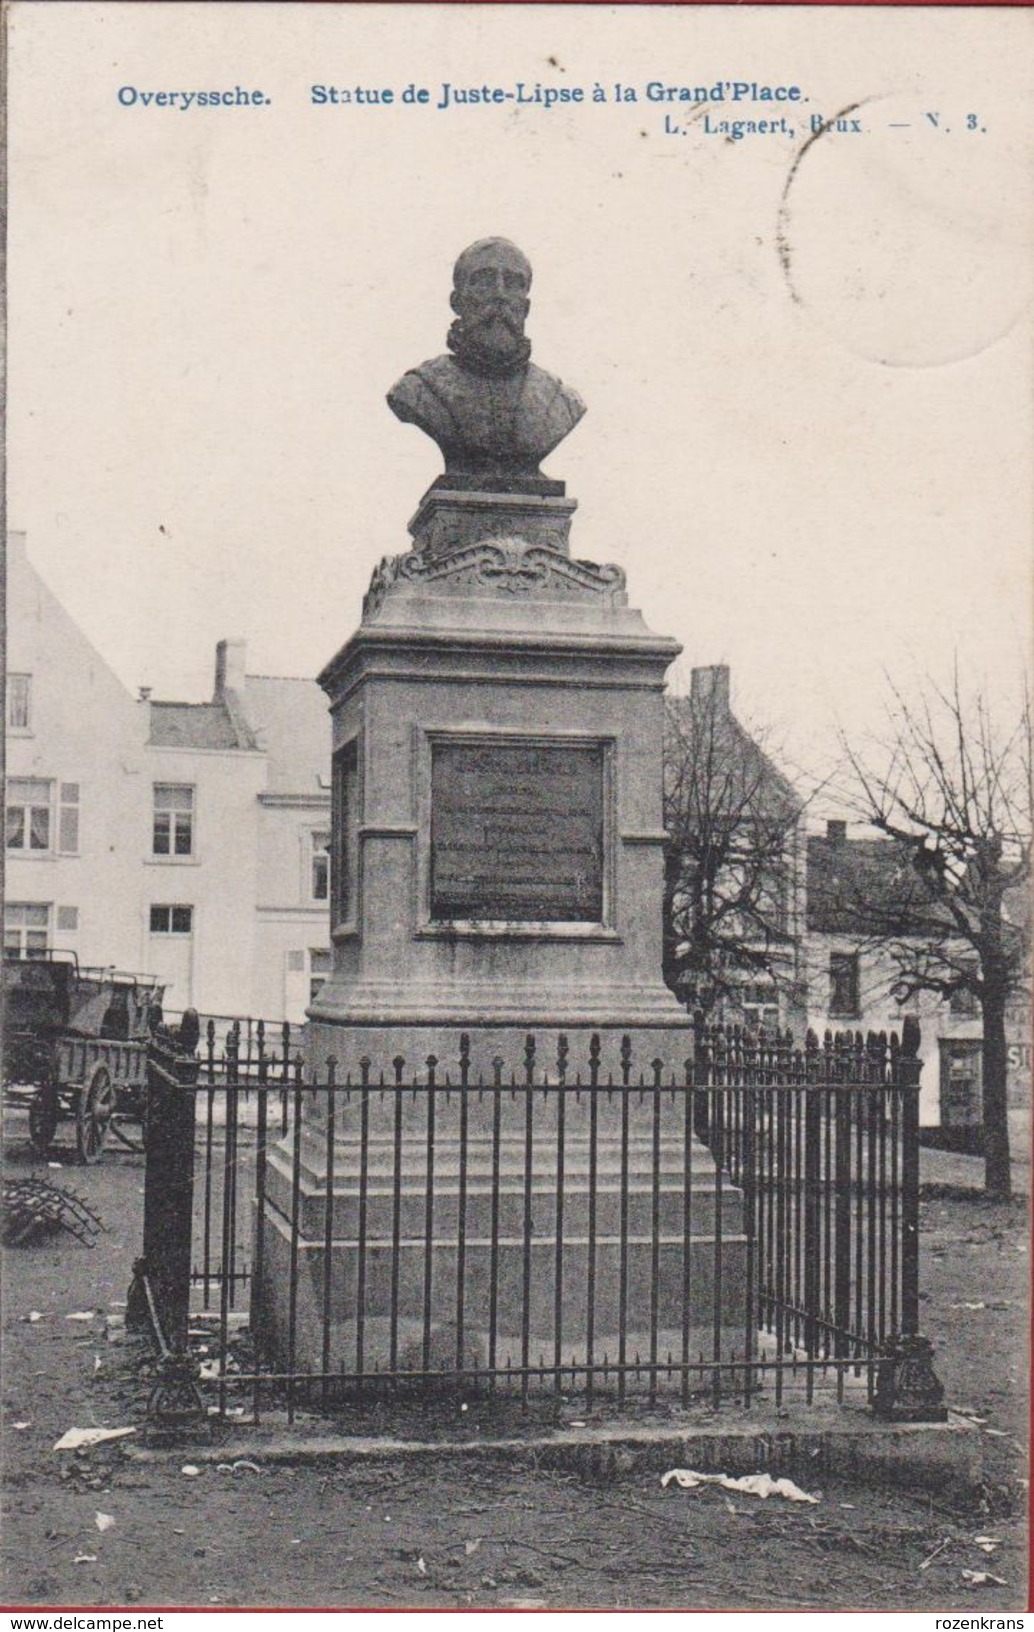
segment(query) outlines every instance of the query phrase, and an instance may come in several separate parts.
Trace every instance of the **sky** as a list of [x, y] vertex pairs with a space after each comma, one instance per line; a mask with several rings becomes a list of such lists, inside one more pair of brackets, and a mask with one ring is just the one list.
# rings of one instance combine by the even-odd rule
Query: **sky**
[[[376, 562], [408, 548], [407, 522], [441, 465], [434, 444], [390, 415], [384, 393], [406, 369], [444, 350], [452, 263], [465, 244], [489, 234], [514, 238], [535, 268], [528, 330], [535, 360], [581, 392], [587, 416], [545, 466], [577, 500], [572, 553], [622, 565], [649, 626], [682, 642], [681, 678], [696, 664], [730, 663], [736, 709], [769, 732], [787, 767], [822, 771], [835, 751], [837, 725], [857, 741], [880, 723], [888, 674], [904, 689], [959, 662], [992, 695], [1013, 689], [1030, 648], [1032, 137], [1034, 18], [1026, 11], [821, 11], [805, 8], [49, 4], [15, 0], [11, 12], [8, 525], [27, 534], [30, 558], [127, 687], [192, 701], [209, 695], [216, 640], [245, 638], [250, 673], [314, 675], [352, 633]], [[799, 90], [791, 101], [656, 102], [646, 87], [740, 84]], [[443, 86], [582, 90], [584, 100], [438, 106]], [[262, 89], [261, 106], [144, 105], [140, 92], [215, 90]], [[314, 86], [395, 90], [395, 103], [313, 103]], [[732, 117], [788, 121], [761, 134], [719, 128]], [[401, 102], [408, 84], [430, 92], [425, 105]], [[811, 140], [811, 123], [843, 118]]]

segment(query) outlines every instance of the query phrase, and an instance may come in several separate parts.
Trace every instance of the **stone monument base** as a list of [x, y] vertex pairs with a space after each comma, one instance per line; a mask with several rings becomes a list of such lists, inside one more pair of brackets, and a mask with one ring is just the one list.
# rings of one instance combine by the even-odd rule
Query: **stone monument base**
[[[501, 1088], [436, 1089], [432, 1114], [426, 1090], [369, 1088], [337, 1095], [333, 1141], [315, 1110], [302, 1128], [295, 1204], [293, 1144], [270, 1150], [267, 1169], [263, 1305], [275, 1312], [267, 1339], [279, 1364], [293, 1352], [295, 1371], [391, 1375], [502, 1372], [495, 1386], [521, 1386], [519, 1367], [533, 1368], [532, 1385], [552, 1387], [553, 1366], [573, 1367], [564, 1386], [583, 1387], [585, 1365], [625, 1363], [712, 1358], [717, 1324], [723, 1360], [743, 1347], [746, 1244], [739, 1191], [719, 1180], [709, 1153], [692, 1137], [687, 1144], [683, 1105], [663, 1091], [565, 1090], [561, 1142], [557, 1093], [533, 1088], [529, 1128], [527, 1090]], [[625, 1374], [631, 1392], [651, 1388], [648, 1369]], [[659, 1391], [680, 1390], [682, 1378], [673, 1370], [656, 1377]], [[297, 1253], [297, 1287], [291, 1331], [290, 1267]], [[617, 1386], [613, 1369], [596, 1386]]]

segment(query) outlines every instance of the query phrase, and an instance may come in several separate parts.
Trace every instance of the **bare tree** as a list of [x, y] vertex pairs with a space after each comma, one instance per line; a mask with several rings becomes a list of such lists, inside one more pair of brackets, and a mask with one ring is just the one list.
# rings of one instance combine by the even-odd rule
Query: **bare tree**
[[664, 761], [665, 884], [664, 907], [664, 971], [666, 981], [679, 996], [705, 1012], [737, 992], [750, 975], [780, 980], [794, 971], [794, 905], [797, 830], [802, 808], [793, 788], [730, 710], [728, 668], [694, 669], [691, 695], [667, 697]]
[[929, 680], [912, 703], [892, 685], [888, 736], [865, 756], [843, 743], [853, 777], [856, 807], [867, 822], [901, 846], [907, 861], [906, 882], [886, 898], [857, 902], [858, 930], [880, 941], [892, 955], [902, 997], [925, 992], [947, 999], [970, 993], [981, 1010], [985, 1181], [989, 1195], [1008, 1197], [1011, 1187], [1006, 1081], [1006, 1014], [1009, 1001], [1029, 980], [1027, 888], [1031, 864], [1032, 802], [1031, 767], [1032, 725], [1029, 694], [1005, 721], [981, 691], [966, 695], [956, 667], [950, 687], [942, 689]]

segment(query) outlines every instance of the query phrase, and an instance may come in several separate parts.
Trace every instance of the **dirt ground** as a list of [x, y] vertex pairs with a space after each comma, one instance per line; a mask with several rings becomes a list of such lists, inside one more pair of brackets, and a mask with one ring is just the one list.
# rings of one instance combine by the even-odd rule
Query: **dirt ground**
[[[189, 1476], [190, 1450], [158, 1463], [133, 1460], [120, 1441], [79, 1453], [54, 1453], [54, 1441], [68, 1428], [139, 1423], [128, 1348], [107, 1342], [105, 1316], [123, 1299], [140, 1236], [143, 1157], [108, 1154], [94, 1169], [37, 1170], [86, 1196], [108, 1226], [92, 1251], [66, 1236], [6, 1252], [4, 1311], [4, 1427], [3, 1602], [9, 1606], [728, 1608], [1016, 1609], [1027, 1606], [1026, 1499], [1026, 1371], [1029, 1270], [1026, 1204], [992, 1205], [956, 1184], [928, 1186], [923, 1205], [923, 1316], [951, 1402], [979, 1420], [987, 1461], [984, 1489], [966, 1500], [839, 1481], [825, 1484], [817, 1506], [729, 1493], [718, 1488], [662, 1490], [657, 1473], [615, 1471], [594, 1478], [479, 1459], [241, 1466], [233, 1473], [234, 1434], [225, 1442], [226, 1472], [209, 1463]], [[5, 1172], [12, 1178], [33, 1172], [23, 1142], [9, 1142]], [[968, 1585], [963, 1571], [1001, 1578]], [[470, 1402], [462, 1422], [467, 1435], [478, 1403]], [[454, 1400], [435, 1407], [443, 1418], [461, 1407]]]

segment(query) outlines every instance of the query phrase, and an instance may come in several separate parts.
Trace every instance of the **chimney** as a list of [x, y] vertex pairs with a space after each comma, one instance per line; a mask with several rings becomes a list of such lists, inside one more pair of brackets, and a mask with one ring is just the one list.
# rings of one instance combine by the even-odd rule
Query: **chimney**
[[691, 672], [691, 701], [701, 707], [712, 703], [717, 712], [728, 713], [730, 708], [730, 670], [727, 664], [707, 667], [694, 667]]
[[847, 835], [847, 822], [843, 819], [828, 819], [827, 824], [827, 839], [830, 843], [839, 845], [846, 843]]
[[243, 694], [245, 679], [246, 641], [222, 639], [217, 644], [213, 702], [223, 702], [226, 691], [232, 691], [239, 696]]

